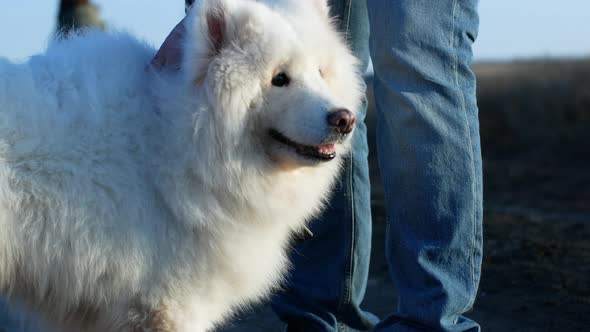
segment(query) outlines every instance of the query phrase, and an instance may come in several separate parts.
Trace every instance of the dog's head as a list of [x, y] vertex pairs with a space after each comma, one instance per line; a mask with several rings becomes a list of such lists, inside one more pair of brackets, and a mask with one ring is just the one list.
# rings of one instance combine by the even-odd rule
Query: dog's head
[[235, 144], [260, 146], [265, 158], [277, 165], [292, 167], [315, 165], [336, 159], [348, 150], [362, 94], [362, 85], [356, 61], [333, 26], [325, 0], [202, 0], [189, 12], [183, 67], [190, 81], [203, 86], [216, 121], [222, 128], [223, 138]]

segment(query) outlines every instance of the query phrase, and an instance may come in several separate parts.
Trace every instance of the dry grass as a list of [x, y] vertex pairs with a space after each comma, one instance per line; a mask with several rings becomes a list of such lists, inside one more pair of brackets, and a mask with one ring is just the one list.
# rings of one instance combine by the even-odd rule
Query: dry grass
[[590, 58], [577, 60], [539, 60], [524, 62], [478, 64], [473, 67], [479, 79], [478, 94], [482, 140], [484, 151], [489, 154], [539, 153], [556, 152], [571, 159], [588, 158], [587, 153], [583, 153], [590, 142]]

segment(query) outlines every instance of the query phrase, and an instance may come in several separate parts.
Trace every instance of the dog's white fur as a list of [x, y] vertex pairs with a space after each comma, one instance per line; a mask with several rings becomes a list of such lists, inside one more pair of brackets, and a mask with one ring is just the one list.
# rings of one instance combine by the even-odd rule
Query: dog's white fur
[[[286, 252], [290, 235], [318, 212], [338, 172], [340, 161], [350, 145], [350, 137], [336, 142], [337, 159], [322, 163], [305, 158], [269, 137], [267, 129], [274, 128], [296, 142], [317, 146], [333, 139], [325, 117], [334, 108], [358, 109], [362, 85], [353, 58], [329, 21], [325, 0], [199, 0], [188, 16], [182, 70], [168, 74], [146, 67], [156, 51], [127, 35], [92, 32], [50, 46], [46, 53], [20, 65], [0, 60], [0, 291], [12, 301], [38, 311], [59, 331], [209, 331], [237, 308], [268, 295], [286, 269]], [[272, 77], [278, 72], [287, 72], [292, 82], [286, 87], [271, 86]]]

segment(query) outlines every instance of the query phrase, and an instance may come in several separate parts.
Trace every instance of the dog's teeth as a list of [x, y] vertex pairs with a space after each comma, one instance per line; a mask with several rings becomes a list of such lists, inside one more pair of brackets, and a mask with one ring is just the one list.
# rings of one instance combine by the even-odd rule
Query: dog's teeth
[[318, 151], [323, 154], [334, 154], [335, 152], [335, 145], [333, 144], [327, 144], [325, 145], [321, 145], [318, 147]]

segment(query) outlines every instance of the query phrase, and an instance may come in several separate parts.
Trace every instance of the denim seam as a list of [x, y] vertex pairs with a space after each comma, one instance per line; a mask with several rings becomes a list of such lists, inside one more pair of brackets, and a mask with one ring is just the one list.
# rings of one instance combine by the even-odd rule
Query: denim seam
[[[352, 292], [354, 272], [354, 254], [356, 243], [355, 244], [356, 220], [354, 194], [354, 186], [353, 182], [354, 168], [354, 159], [352, 150], [351, 149], [349, 167], [350, 173], [348, 175], [349, 192], [350, 222], [351, 232], [350, 234], [351, 238], [349, 256], [350, 254], [349, 265], [346, 272], [346, 278], [347, 285], [345, 285], [345, 290], [343, 299], [345, 304], [351, 303]], [[346, 2], [347, 8], [347, 13], [345, 29], [345, 37], [348, 45], [352, 45], [349, 37], [352, 8], [351, 0]], [[341, 317], [343, 313], [340, 310], [338, 314], [339, 315], [338, 319], [341, 330], [344, 332], [348, 329], [342, 321]]]
[[[352, 301], [352, 292], [354, 273], [354, 254], [356, 247], [356, 208], [353, 184], [354, 180], [354, 154], [351, 150], [350, 155], [350, 172], [348, 175], [348, 189], [350, 193], [349, 197], [350, 207], [350, 252], [349, 250], [350, 257], [348, 269], [347, 274], [348, 279], [347, 280], [346, 291], [344, 300], [346, 304], [350, 304]], [[346, 327], [341, 330], [346, 332]]]
[[[454, 55], [453, 67], [455, 79], [455, 84], [459, 92], [460, 90], [462, 111], [467, 132], [471, 162], [471, 173], [473, 181], [472, 188], [472, 192], [474, 199], [473, 205], [472, 232], [471, 243], [473, 249], [477, 244], [476, 234], [477, 206], [477, 201], [475, 198], [477, 194], [476, 182], [475, 161], [472, 142], [471, 132], [467, 116], [467, 109], [464, 92], [461, 88], [459, 82], [458, 64], [459, 60], [459, 56], [457, 51], [458, 47], [457, 32], [458, 34], [456, 22], [458, 7], [458, 0], [454, 0], [453, 5], [452, 14], [451, 47], [455, 50]], [[471, 278], [470, 283], [471, 291], [475, 291], [477, 288], [475, 284], [476, 282], [475, 274], [476, 274], [475, 257], [476, 253], [472, 252], [470, 256], [471, 262], [470, 261]], [[464, 312], [473, 306], [476, 297], [472, 295], [468, 302], [462, 311]]]
[[354, 154], [355, 153], [351, 152], [350, 157], [350, 167], [351, 171], [349, 176], [350, 190], [350, 201], [351, 213], [350, 217], [351, 221], [351, 241], [349, 267], [349, 272], [348, 270], [350, 276], [348, 282], [349, 282], [347, 295], [346, 298], [346, 303], [348, 304], [352, 303], [352, 292], [354, 275], [356, 243], [356, 210], [354, 188]]
[[351, 1], [353, 0], [349, 0], [348, 2], [347, 0], [347, 15], [345, 29], [345, 38], [349, 43], [349, 35], [350, 19], [352, 12], [352, 8]]
[[341, 321], [345, 313], [342, 308], [351, 302], [352, 290], [352, 285], [354, 262], [355, 234], [356, 230], [355, 221], [356, 223], [354, 209], [355, 211], [353, 183], [353, 154], [351, 150], [350, 155], [348, 169], [350, 171], [345, 173], [347, 186], [347, 194], [346, 207], [347, 213], [346, 218], [350, 223], [350, 234], [349, 259], [348, 263], [345, 267], [344, 274], [345, 277], [338, 308], [336, 313], [337, 327], [337, 331], [346, 331], [347, 329], [346, 325]]
[[[342, 315], [343, 317], [342, 307], [351, 302], [352, 290], [352, 283], [354, 263], [355, 234], [356, 230], [355, 223], [355, 215], [353, 179], [354, 170], [353, 169], [353, 153], [351, 150], [349, 161], [348, 173], [346, 175], [347, 190], [349, 194], [347, 202], [347, 209], [349, 209], [349, 217], [351, 233], [350, 232], [351, 240], [349, 250], [350, 259], [344, 271], [345, 279], [345, 283], [343, 288], [339, 305], [337, 312], [337, 330], [346, 331], [347, 327], [342, 322]], [[344, 11], [346, 15], [345, 23], [343, 27], [345, 35], [345, 39], [349, 45], [350, 43], [349, 38], [350, 20], [352, 7], [351, 0], [346, 1], [346, 6]]]

